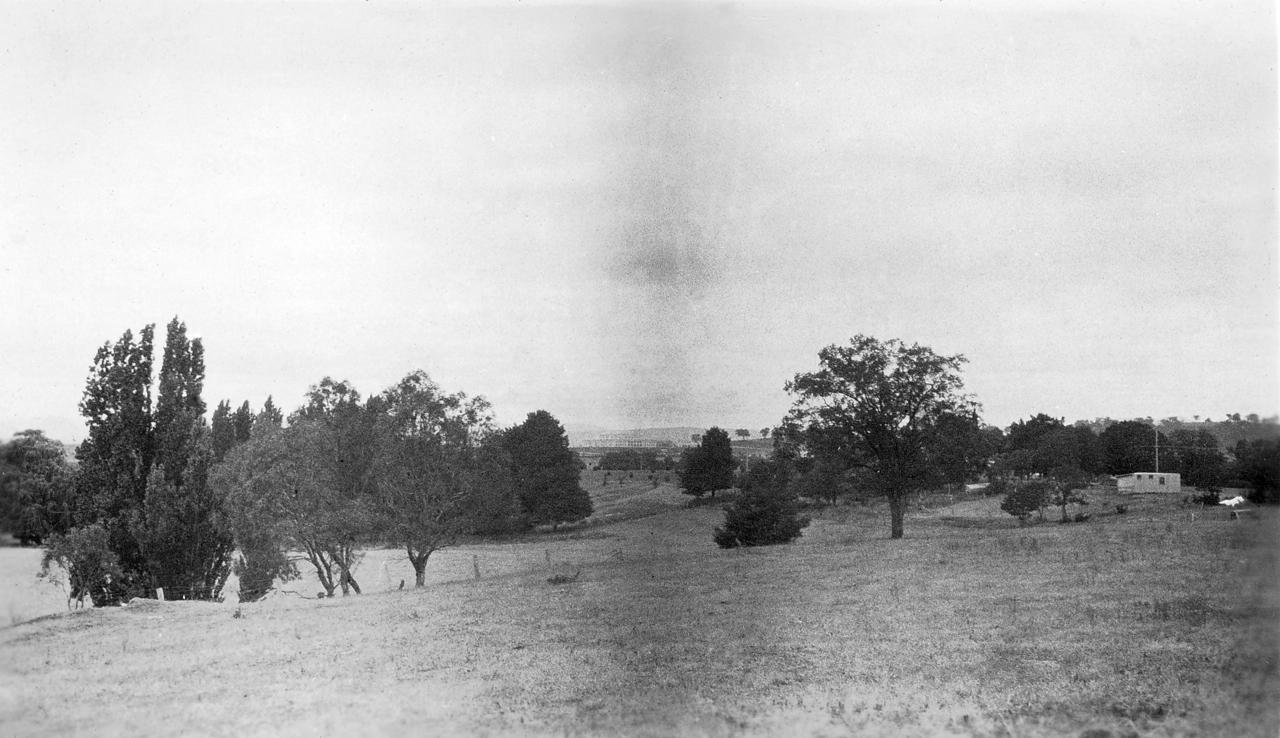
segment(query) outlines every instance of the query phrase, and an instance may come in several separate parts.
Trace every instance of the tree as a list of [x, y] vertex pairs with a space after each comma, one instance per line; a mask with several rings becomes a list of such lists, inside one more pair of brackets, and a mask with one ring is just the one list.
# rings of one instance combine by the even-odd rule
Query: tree
[[169, 599], [219, 599], [230, 569], [233, 540], [225, 525], [221, 499], [208, 488], [208, 474], [214, 455], [210, 430], [204, 421], [205, 404], [201, 396], [205, 372], [201, 339], [188, 339], [186, 326], [175, 317], [168, 325], [159, 381], [153, 431], [156, 442], [154, 465], [148, 477], [144, 501], [129, 527], [144, 555], [152, 587], [163, 587]]
[[[82, 580], [96, 607], [116, 603], [130, 596], [145, 596], [151, 589], [146, 557], [132, 531], [131, 523], [140, 515], [155, 451], [151, 394], [154, 325], [145, 326], [136, 340], [130, 330], [113, 344], [108, 342], [97, 350], [79, 409], [87, 421], [88, 435], [76, 451], [79, 466], [74, 481], [78, 527], [99, 524], [113, 558], [114, 574], [108, 579], [93, 579], [107, 576], [99, 566], [84, 572], [69, 572], [73, 580]], [[67, 562], [74, 567], [78, 560], [73, 558]]]
[[361, 401], [360, 393], [348, 382], [326, 377], [310, 388], [306, 404], [290, 417], [290, 427], [299, 426], [299, 432], [293, 435], [296, 455], [311, 467], [315, 501], [324, 507], [316, 513], [322, 521], [317, 539], [329, 561], [338, 572], [337, 581], [345, 597], [352, 589], [358, 594], [362, 591], [352, 573], [362, 557], [364, 544], [377, 536], [373, 512], [374, 466], [378, 452], [376, 435], [380, 412], [376, 407], [366, 407]]
[[934, 419], [927, 433], [934, 441], [928, 445], [928, 464], [935, 472], [937, 481], [946, 484], [962, 485], [984, 471], [997, 450], [989, 444], [991, 435], [984, 433], [976, 412], [966, 414], [942, 413]]
[[167, 327], [166, 340], [158, 385], [158, 394], [153, 421], [156, 444], [154, 463], [161, 468], [166, 481], [181, 487], [193, 443], [192, 426], [203, 419], [205, 404], [202, 398], [202, 388], [205, 374], [202, 343], [200, 338], [188, 340], [186, 326], [175, 317]]
[[269, 395], [265, 401], [262, 409], [256, 417], [254, 421], [255, 426], [264, 424], [277, 428], [282, 427], [283, 421], [283, 415], [279, 409], [275, 406], [272, 396]]
[[68, 605], [73, 601], [82, 602], [87, 595], [94, 604], [105, 602], [116, 596], [110, 589], [112, 582], [122, 579], [125, 575], [115, 552], [111, 547], [109, 533], [102, 525], [97, 523], [73, 529], [64, 534], [51, 535], [41, 562], [41, 576], [46, 577], [51, 575], [55, 566], [60, 567], [67, 572], [69, 580]]
[[[355, 580], [345, 581], [359, 557], [359, 543], [369, 531], [367, 502], [346, 496], [333, 481], [334, 469], [321, 458], [334, 446], [330, 429], [320, 421], [298, 417], [289, 427], [253, 436], [249, 441], [234, 448], [211, 475], [211, 484], [225, 496], [229, 525], [244, 557], [257, 556], [253, 566], [255, 587], [267, 586], [276, 576], [286, 581], [296, 575], [295, 560], [310, 562], [326, 594], [332, 596], [339, 587], [350, 590]], [[296, 559], [284, 557], [289, 550], [299, 552]]]
[[1096, 435], [1088, 424], [1077, 424], [1068, 428], [1062, 420], [1040, 413], [1025, 421], [1019, 421], [1011, 425], [1004, 441], [1004, 467], [1016, 474], [1047, 474], [1053, 469], [1059, 467], [1075, 467], [1090, 473], [1097, 473], [1103, 470], [1101, 445]]
[[178, 482], [168, 479], [160, 466], [154, 468], [149, 479], [142, 520], [135, 532], [147, 556], [148, 565], [155, 584], [164, 588], [166, 599], [218, 600], [233, 565], [234, 542], [224, 514], [223, 499], [208, 483], [208, 476], [214, 461], [209, 429], [198, 419], [190, 428], [186, 463]]
[[734, 483], [734, 471], [736, 466], [728, 433], [718, 427], [712, 427], [702, 436], [700, 445], [692, 449], [686, 449], [682, 456], [679, 472], [681, 486], [685, 493], [698, 497], [705, 493], [710, 493], [713, 498], [716, 491], [732, 487]]
[[1016, 451], [1021, 450], [1036, 451], [1045, 437], [1066, 427], [1062, 419], [1054, 418], [1043, 413], [1039, 413], [1025, 421], [1019, 420], [1012, 424], [1005, 435], [1006, 451]]
[[1106, 428], [1099, 436], [1102, 447], [1104, 471], [1109, 474], [1116, 475], [1132, 473], [1138, 471], [1155, 471], [1158, 464], [1156, 453], [1157, 438], [1159, 446], [1167, 448], [1168, 440], [1148, 423], [1135, 420], [1129, 420], [1116, 423]]
[[[1169, 445], [1161, 450], [1162, 459], [1167, 467], [1177, 470], [1183, 484], [1199, 488], [1216, 493], [1225, 481], [1227, 472], [1227, 459], [1214, 435], [1206, 430], [1177, 429], [1169, 435]], [[1211, 498], [1216, 501], [1216, 496]]]
[[1001, 509], [1007, 513], [1016, 517], [1021, 525], [1026, 525], [1032, 514], [1041, 510], [1048, 500], [1050, 492], [1049, 484], [1041, 480], [1032, 480], [1014, 485], [1005, 497], [1001, 504]]
[[622, 450], [606, 452], [601, 458], [597, 468], [603, 470], [656, 470], [660, 465], [656, 450], [622, 449]]
[[819, 351], [820, 368], [814, 372], [798, 374], [785, 387], [796, 398], [786, 421], [810, 432], [825, 433], [840, 440], [849, 465], [869, 469], [876, 490], [888, 498], [891, 512], [891, 537], [903, 537], [904, 502], [911, 491], [924, 488], [939, 472], [933, 457], [945, 415], [970, 416], [977, 414], [977, 404], [961, 393], [960, 367], [965, 361], [964, 356], [941, 356], [924, 346], [858, 335], [847, 346], [831, 345]]
[[1251, 441], [1238, 441], [1234, 449], [1239, 476], [1248, 482], [1252, 488], [1248, 496], [1251, 501], [1261, 504], [1273, 504], [1280, 501], [1280, 439], [1259, 439]]
[[249, 403], [246, 399], [231, 418], [235, 434], [236, 443], [242, 443], [246, 441], [250, 438], [255, 417]]
[[482, 398], [469, 398], [462, 394], [446, 394], [422, 371], [411, 373], [383, 394], [376, 406], [381, 415], [379, 427], [379, 448], [375, 466], [377, 527], [388, 542], [404, 548], [415, 572], [415, 587], [425, 587], [425, 569], [431, 553], [456, 543], [458, 537], [474, 527], [473, 516], [485, 508], [475, 500], [495, 483], [501, 483], [497, 464], [485, 463], [478, 446], [492, 433], [492, 420], [487, 402]]
[[805, 469], [792, 479], [792, 491], [799, 496], [815, 500], [822, 500], [833, 506], [840, 498], [852, 495], [856, 490], [853, 475], [840, 459], [828, 456], [809, 458]]
[[751, 431], [747, 429], [743, 428], [735, 429], [735, 435], [743, 439], [748, 439], [751, 435]]
[[759, 432], [761, 438], [763, 439], [769, 437], [771, 431], [771, 427], [762, 427]]
[[[238, 551], [231, 565], [239, 583], [238, 597], [241, 602], [251, 602], [260, 599], [269, 592], [277, 578], [285, 582], [298, 576], [296, 568], [269, 536], [233, 535]], [[261, 411], [253, 419], [247, 438], [238, 438], [237, 422], [243, 426], [243, 412], [232, 416], [230, 402], [226, 400], [220, 402], [213, 416], [212, 439], [215, 464], [222, 464], [230, 450], [252, 438], [279, 430], [284, 419], [269, 395]], [[225, 498], [225, 489], [221, 492]]]
[[583, 520], [592, 513], [593, 507], [589, 496], [579, 483], [579, 465], [576, 457], [569, 447], [567, 437], [561, 424], [547, 411], [539, 410], [528, 415], [523, 423], [507, 430], [503, 435], [503, 444], [512, 461], [512, 473], [524, 511], [533, 524], [557, 524]]
[[12, 533], [22, 545], [39, 545], [51, 534], [64, 533], [71, 528], [74, 502], [71, 492], [73, 470], [67, 461], [62, 444], [46, 437], [40, 430], [25, 430], [16, 434], [11, 441], [0, 445], [0, 531]]
[[1070, 522], [1067, 511], [1067, 506], [1072, 504], [1079, 505], [1088, 505], [1087, 501], [1078, 491], [1088, 483], [1089, 475], [1076, 466], [1060, 466], [1050, 471], [1049, 497], [1052, 503], [1059, 506], [1061, 512], [1060, 523]]
[[222, 400], [216, 407], [211, 420], [211, 432], [212, 446], [215, 462], [221, 462], [229, 451], [237, 444], [235, 428], [231, 418], [230, 404], [229, 400]]
[[809, 520], [799, 515], [798, 500], [790, 490], [787, 465], [781, 460], [752, 459], [736, 484], [742, 492], [725, 510], [725, 525], [715, 529], [713, 537], [718, 547], [758, 546], [788, 543], [801, 535], [801, 531], [809, 524]]

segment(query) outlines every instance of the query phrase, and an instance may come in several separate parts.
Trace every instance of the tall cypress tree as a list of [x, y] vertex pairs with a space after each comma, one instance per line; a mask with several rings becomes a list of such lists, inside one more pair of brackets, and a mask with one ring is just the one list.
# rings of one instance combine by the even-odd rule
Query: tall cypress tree
[[205, 409], [202, 393], [204, 374], [203, 347], [199, 338], [188, 340], [186, 326], [175, 317], [168, 325], [165, 346], [159, 379], [159, 395], [156, 402], [154, 429], [157, 446], [155, 463], [162, 467], [165, 481], [181, 487], [188, 459], [192, 451], [192, 426], [203, 417]]
[[274, 404], [272, 396], [269, 395], [265, 401], [262, 409], [255, 419], [255, 424], [262, 423], [278, 429], [283, 425], [283, 414]]
[[117, 577], [87, 583], [97, 606], [115, 604], [125, 598], [145, 593], [150, 582], [145, 556], [131, 529], [142, 507], [155, 450], [151, 392], [154, 325], [146, 325], [136, 339], [128, 329], [116, 343], [105, 343], [96, 353], [79, 409], [87, 421], [88, 435], [77, 449], [78, 468], [75, 482], [77, 527], [99, 524], [106, 534], [106, 545], [120, 566]]
[[235, 443], [238, 444], [248, 441], [252, 433], [252, 428], [254, 421], [254, 416], [249, 403], [246, 399], [232, 417], [235, 434]]
[[231, 565], [232, 539], [221, 523], [221, 504], [207, 484], [208, 470], [215, 454], [210, 430], [203, 420], [205, 405], [202, 396], [204, 375], [203, 347], [200, 339], [188, 339], [186, 326], [175, 317], [168, 326], [155, 415], [155, 433], [158, 443], [156, 466], [148, 482], [142, 525], [137, 530], [155, 586], [164, 588], [169, 599], [216, 599]]
[[216, 407], [211, 420], [211, 429], [213, 453], [215, 462], [221, 462], [229, 451], [236, 445], [235, 430], [230, 413], [230, 404], [229, 400], [222, 400]]

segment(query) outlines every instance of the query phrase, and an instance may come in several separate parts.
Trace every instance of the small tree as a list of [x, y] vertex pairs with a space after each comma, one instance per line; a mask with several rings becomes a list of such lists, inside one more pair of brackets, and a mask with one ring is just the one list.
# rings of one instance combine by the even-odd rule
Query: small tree
[[379, 450], [375, 466], [377, 527], [390, 542], [403, 548], [415, 572], [415, 587], [425, 587], [425, 568], [432, 553], [455, 543], [461, 535], [476, 527], [472, 517], [486, 506], [475, 503], [481, 489], [494, 485], [493, 464], [482, 466], [477, 452], [481, 442], [491, 433], [492, 423], [488, 403], [483, 399], [443, 393], [424, 371], [416, 371], [380, 396]]
[[1001, 504], [1001, 509], [1005, 512], [1018, 518], [1020, 524], [1026, 525], [1030, 519], [1031, 515], [1041, 510], [1049, 498], [1050, 488], [1047, 483], [1039, 480], [1034, 480], [1015, 485], [1006, 495]]
[[41, 564], [41, 576], [49, 576], [56, 565], [67, 571], [69, 588], [68, 605], [73, 601], [82, 603], [86, 595], [95, 604], [103, 603], [113, 598], [109, 588], [111, 582], [124, 576], [118, 558], [110, 546], [108, 531], [98, 523], [74, 529], [65, 534], [53, 534], [49, 539]]
[[750, 429], [740, 428], [735, 430], [735, 435], [743, 439], [748, 439], [751, 435]]
[[782, 461], [753, 459], [737, 481], [741, 491], [737, 499], [725, 508], [725, 521], [723, 527], [715, 529], [713, 538], [718, 547], [758, 546], [788, 543], [801, 535], [801, 531], [809, 524], [809, 520], [799, 515], [798, 499], [790, 490], [787, 467]]
[[1088, 505], [1087, 500], [1079, 492], [1080, 488], [1087, 484], [1089, 476], [1077, 467], [1058, 467], [1051, 470], [1050, 477], [1052, 481], [1050, 488], [1050, 498], [1052, 503], [1060, 507], [1060, 523], [1070, 522], [1067, 511], [1067, 506], [1072, 504], [1079, 505]]

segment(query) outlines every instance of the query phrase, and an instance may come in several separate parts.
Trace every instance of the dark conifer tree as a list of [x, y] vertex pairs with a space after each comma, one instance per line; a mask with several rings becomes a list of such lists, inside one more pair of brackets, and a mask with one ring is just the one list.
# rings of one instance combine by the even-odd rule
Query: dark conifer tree
[[213, 453], [215, 462], [221, 462], [229, 451], [236, 445], [235, 430], [231, 417], [230, 402], [224, 399], [216, 407], [211, 420], [211, 433]]
[[[151, 392], [154, 324], [145, 326], [135, 340], [131, 331], [126, 331], [117, 342], [104, 344], [96, 353], [79, 408], [88, 425], [88, 435], [77, 450], [78, 468], [75, 481], [77, 527], [100, 524], [116, 575], [107, 580], [85, 583], [96, 606], [115, 604], [125, 598], [144, 594], [151, 585], [145, 556], [130, 527], [142, 507], [155, 451]], [[93, 571], [108, 570], [94, 566]]]
[[253, 424], [255, 418], [249, 403], [246, 399], [236, 411], [232, 417], [235, 433], [235, 441], [237, 444], [246, 442], [251, 437]]
[[589, 496], [579, 483], [580, 466], [577, 457], [569, 448], [567, 436], [559, 421], [547, 411], [540, 410], [529, 414], [523, 423], [507, 430], [504, 435], [504, 445], [512, 460], [513, 476], [523, 509], [532, 523], [554, 525], [582, 520], [591, 514], [593, 507]]

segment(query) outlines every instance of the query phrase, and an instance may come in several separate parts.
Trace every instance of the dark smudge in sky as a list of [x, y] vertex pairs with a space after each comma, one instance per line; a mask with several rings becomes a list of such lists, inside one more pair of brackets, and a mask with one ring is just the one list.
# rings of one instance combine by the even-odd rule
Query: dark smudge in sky
[[626, 154], [619, 176], [620, 200], [614, 203], [602, 264], [610, 285], [604, 316], [613, 365], [615, 412], [638, 424], [678, 417], [690, 422], [717, 422], [703, 416], [699, 398], [688, 391], [703, 380], [695, 352], [706, 343], [709, 315], [703, 301], [722, 278], [720, 248], [708, 219], [716, 193], [705, 185], [707, 173], [698, 169], [703, 153], [714, 144], [715, 128], [705, 111], [715, 94], [718, 58], [708, 54], [706, 37], [699, 29], [703, 14], [668, 10], [644, 23], [634, 23], [614, 47], [602, 50], [622, 89], [629, 90], [632, 115], [615, 141]]

